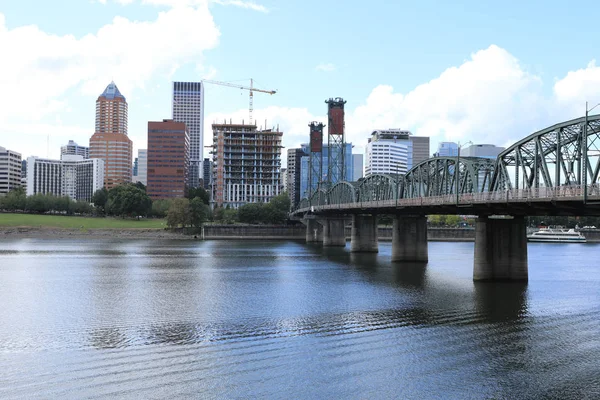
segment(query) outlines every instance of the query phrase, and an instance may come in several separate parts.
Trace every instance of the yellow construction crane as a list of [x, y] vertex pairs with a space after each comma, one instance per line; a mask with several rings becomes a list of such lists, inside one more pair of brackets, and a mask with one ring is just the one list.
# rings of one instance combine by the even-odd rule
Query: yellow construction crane
[[250, 79], [250, 85], [249, 87], [229, 82], [223, 82], [211, 80], [206, 80], [205, 78], [202, 82], [224, 86], [232, 87], [244, 90], [249, 90], [249, 124], [252, 124], [253, 102], [253, 92], [258, 92], [270, 94], [276, 94], [276, 90], [266, 90], [258, 89], [253, 87], [253, 79]]

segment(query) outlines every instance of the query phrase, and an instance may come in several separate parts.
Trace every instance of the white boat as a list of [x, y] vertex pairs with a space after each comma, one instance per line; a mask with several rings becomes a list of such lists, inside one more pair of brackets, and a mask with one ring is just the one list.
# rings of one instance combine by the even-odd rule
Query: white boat
[[535, 242], [562, 243], [586, 243], [586, 238], [581, 233], [576, 231], [573, 229], [568, 229], [568, 230], [563, 227], [550, 227], [546, 228], [542, 228], [538, 231], [531, 234], [527, 236], [529, 242]]

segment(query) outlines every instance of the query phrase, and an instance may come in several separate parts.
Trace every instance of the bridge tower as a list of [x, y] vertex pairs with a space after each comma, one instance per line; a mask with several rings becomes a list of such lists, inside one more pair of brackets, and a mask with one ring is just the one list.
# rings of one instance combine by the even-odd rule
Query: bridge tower
[[318, 188], [323, 178], [323, 155], [322, 151], [323, 143], [323, 132], [324, 124], [322, 123], [313, 121], [309, 124], [310, 130], [309, 160], [308, 177], [308, 184], [307, 186], [308, 194], [305, 195], [310, 199], [312, 195]]
[[339, 182], [346, 180], [345, 159], [345, 133], [344, 110], [344, 105], [346, 101], [339, 97], [337, 98], [331, 98], [325, 101], [328, 105], [328, 155], [327, 181], [329, 188]]

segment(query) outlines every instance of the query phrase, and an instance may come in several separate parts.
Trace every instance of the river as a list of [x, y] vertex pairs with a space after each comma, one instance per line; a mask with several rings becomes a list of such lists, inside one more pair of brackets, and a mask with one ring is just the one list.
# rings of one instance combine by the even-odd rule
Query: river
[[529, 284], [477, 283], [472, 282], [473, 243], [429, 242], [429, 264], [390, 264], [391, 244], [380, 243], [380, 254], [352, 254], [347, 249], [330, 249], [283, 241], [149, 241], [20, 239], [0, 241], [0, 398], [343, 398], [599, 398], [600, 390], [600, 244], [529, 244]]

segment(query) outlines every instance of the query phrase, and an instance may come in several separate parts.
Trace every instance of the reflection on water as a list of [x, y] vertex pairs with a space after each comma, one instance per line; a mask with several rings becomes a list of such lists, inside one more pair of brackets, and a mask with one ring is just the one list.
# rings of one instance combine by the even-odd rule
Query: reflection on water
[[539, 398], [597, 397], [600, 393], [600, 340], [600, 272], [593, 262], [600, 246], [530, 246], [529, 284], [471, 282], [473, 243], [430, 243], [430, 263], [390, 263], [390, 244], [382, 243], [378, 254], [358, 254], [342, 248], [327, 249], [290, 242], [258, 242], [80, 241], [14, 240], [0, 243], [0, 321], [1, 398], [111, 397], [128, 398], [214, 397], [323, 398]]

